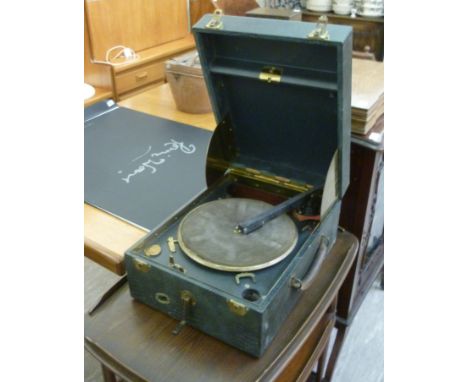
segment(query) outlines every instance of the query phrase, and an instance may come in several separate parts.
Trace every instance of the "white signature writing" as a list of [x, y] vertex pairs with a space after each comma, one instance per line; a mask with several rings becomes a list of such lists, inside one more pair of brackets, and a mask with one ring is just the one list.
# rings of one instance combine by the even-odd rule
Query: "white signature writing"
[[[171, 138], [170, 142], [165, 143], [164, 146], [168, 148], [162, 151], [149, 154], [153, 148], [150, 145], [149, 148], [144, 154], [137, 157], [132, 160], [133, 162], [147, 155], [151, 158], [147, 160], [140, 164], [134, 171], [130, 173], [125, 177], [121, 178], [126, 184], [130, 183], [131, 178], [138, 174], [143, 172], [147, 169], [151, 170], [151, 175], [157, 172], [156, 166], [161, 165], [166, 162], [166, 158], [157, 158], [166, 155], [170, 157], [169, 153], [179, 150], [185, 154], [192, 154], [196, 151], [196, 147], [192, 144], [186, 145], [182, 142], [178, 142]], [[122, 170], [117, 173], [121, 174]]]

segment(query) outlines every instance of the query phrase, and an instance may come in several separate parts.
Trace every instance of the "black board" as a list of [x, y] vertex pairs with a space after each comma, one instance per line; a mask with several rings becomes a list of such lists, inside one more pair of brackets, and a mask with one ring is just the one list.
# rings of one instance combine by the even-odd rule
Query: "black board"
[[85, 109], [84, 138], [84, 196], [85, 202], [146, 229], [151, 229], [161, 224], [176, 211], [185, 205], [206, 188], [205, 173], [206, 154], [212, 133], [208, 131], [117, 106], [113, 101], [105, 101]]

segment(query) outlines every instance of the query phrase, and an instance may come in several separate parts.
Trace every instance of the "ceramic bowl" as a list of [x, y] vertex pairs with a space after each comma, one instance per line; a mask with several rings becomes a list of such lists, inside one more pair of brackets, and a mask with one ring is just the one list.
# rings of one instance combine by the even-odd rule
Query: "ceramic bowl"
[[316, 6], [325, 6], [330, 5], [331, 7], [332, 1], [333, 0], [308, 0], [308, 4], [310, 4]]
[[347, 15], [351, 13], [352, 6], [350, 5], [344, 5], [338, 4], [340, 5], [333, 5], [333, 12], [339, 15]]
[[333, 6], [337, 5], [340, 6], [352, 6], [352, 0], [333, 0]]
[[369, 8], [383, 8], [384, 4], [383, 1], [379, 0], [362, 0], [360, 1], [356, 1], [355, 4], [357, 8], [362, 8], [360, 7]]
[[383, 7], [365, 6], [361, 6], [357, 7], [357, 14], [361, 16], [368, 17], [380, 17], [384, 15], [384, 11]]
[[332, 0], [308, 0], [307, 3], [306, 8], [313, 11], [322, 12], [328, 12], [332, 10]]

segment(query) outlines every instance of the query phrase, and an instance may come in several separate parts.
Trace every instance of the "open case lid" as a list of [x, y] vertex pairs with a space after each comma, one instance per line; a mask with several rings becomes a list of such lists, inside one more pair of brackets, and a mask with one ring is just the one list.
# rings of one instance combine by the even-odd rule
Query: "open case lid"
[[223, 16], [212, 22], [213, 15], [205, 15], [193, 28], [194, 34], [212, 105], [218, 124], [210, 146], [209, 159], [216, 159], [229, 165], [225, 167], [252, 169], [305, 184], [323, 185], [329, 169], [333, 167], [336, 197], [342, 197], [348, 185], [351, 115], [352, 27], [331, 25], [327, 27], [328, 35], [325, 39], [308, 37], [318, 26], [314, 23], [230, 16]]

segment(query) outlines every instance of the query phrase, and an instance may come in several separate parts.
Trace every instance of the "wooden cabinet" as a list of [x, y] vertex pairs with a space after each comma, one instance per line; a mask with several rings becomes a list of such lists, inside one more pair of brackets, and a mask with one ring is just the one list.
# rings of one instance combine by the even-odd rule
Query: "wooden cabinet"
[[327, 380], [332, 380], [335, 365], [352, 322], [364, 299], [378, 275], [383, 270], [384, 262], [384, 210], [383, 206], [384, 192], [384, 143], [377, 143], [370, 139], [372, 133], [383, 136], [384, 126], [384, 120], [383, 115], [366, 136], [352, 135], [351, 151], [350, 184], [343, 200], [340, 218], [340, 226], [351, 232], [358, 237], [360, 244], [358, 254], [339, 293], [338, 298], [336, 326], [338, 330], [327, 368]]
[[156, 62], [145, 65], [138, 66], [138, 67], [116, 75], [115, 80], [115, 86], [117, 93], [122, 94], [130, 90], [156, 82], [164, 78], [164, 64], [161, 62]]
[[138, 52], [173, 41], [183, 38], [189, 34], [187, 7], [187, 0], [85, 0], [87, 18], [91, 39], [93, 56], [95, 60], [104, 61], [108, 49], [118, 45], [123, 45], [129, 47]]
[[351, 150], [350, 184], [343, 200], [340, 221], [340, 225], [357, 236], [360, 242], [360, 246], [355, 266], [345, 283], [339, 297], [338, 316], [347, 321], [351, 321], [359, 308], [371, 285], [383, 267], [384, 259], [384, 210], [383, 206], [384, 184], [384, 143], [377, 144], [368, 138], [372, 134], [383, 134], [384, 126], [384, 117], [382, 116], [366, 136], [353, 135]]
[[[165, 81], [164, 62], [168, 59], [195, 48], [195, 44], [189, 28], [189, 14], [186, 0], [85, 0], [85, 27], [89, 34], [90, 52], [93, 63], [100, 63], [109, 67], [109, 81], [112, 85], [113, 97], [117, 100], [121, 100]], [[119, 45], [129, 47], [137, 53], [138, 57], [134, 60], [112, 65], [106, 62], [106, 54], [108, 50]], [[117, 48], [112, 54], [118, 53]]]
[[112, 90], [111, 73], [111, 69], [108, 65], [93, 63], [87, 24], [85, 17], [84, 22], [84, 82], [94, 87], [95, 91], [94, 95], [84, 101], [84, 106], [86, 107], [105, 99], [112, 98], [113, 94]]
[[214, 7], [211, 1], [212, 0], [189, 0], [190, 14], [190, 25], [192, 26], [204, 15], [208, 13], [213, 13], [214, 9]]
[[165, 61], [184, 52], [195, 49], [195, 43], [192, 35], [188, 34], [183, 38], [139, 52], [139, 59], [120, 65], [112, 66], [112, 72], [115, 96], [116, 100], [121, 100], [129, 97], [147, 89], [155, 85], [165, 83]]
[[[353, 51], [365, 52], [369, 46], [371, 53], [374, 53], [378, 61], [383, 61], [384, 57], [384, 18], [382, 17], [374, 18], [357, 16], [353, 18], [349, 16], [343, 16], [332, 13], [326, 13], [330, 24], [349, 25], [353, 27]], [[316, 22], [323, 13], [320, 13], [304, 10], [302, 16], [302, 21]]]

